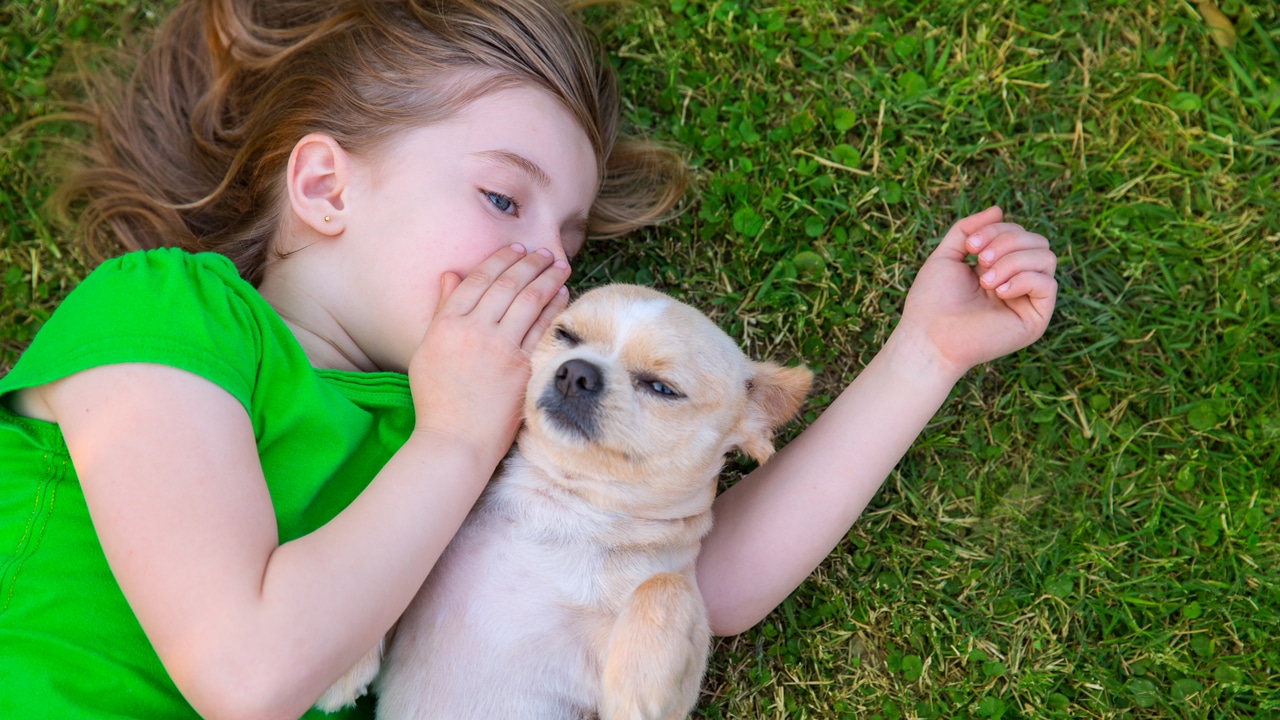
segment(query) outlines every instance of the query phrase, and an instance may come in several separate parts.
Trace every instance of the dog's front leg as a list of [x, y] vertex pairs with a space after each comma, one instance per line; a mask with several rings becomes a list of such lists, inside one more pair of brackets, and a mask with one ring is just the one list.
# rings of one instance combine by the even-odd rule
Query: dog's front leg
[[316, 703], [315, 707], [327, 713], [331, 713], [345, 707], [354, 705], [358, 698], [366, 694], [368, 688], [379, 672], [386, 640], [385, 636], [341, 678], [328, 688]]
[[660, 573], [652, 576], [635, 589], [614, 624], [607, 649], [602, 680], [601, 720], [676, 720], [685, 718], [695, 705], [708, 650], [710, 636], [705, 608], [697, 588], [689, 578], [676, 573]]

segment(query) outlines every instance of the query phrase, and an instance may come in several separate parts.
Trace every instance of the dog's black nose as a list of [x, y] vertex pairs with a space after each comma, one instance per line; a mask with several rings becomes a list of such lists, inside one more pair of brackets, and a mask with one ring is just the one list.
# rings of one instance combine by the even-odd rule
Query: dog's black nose
[[579, 359], [573, 359], [565, 362], [558, 369], [555, 376], [555, 387], [562, 397], [590, 398], [595, 395], [601, 390], [602, 384], [601, 372], [598, 367], [586, 361]]

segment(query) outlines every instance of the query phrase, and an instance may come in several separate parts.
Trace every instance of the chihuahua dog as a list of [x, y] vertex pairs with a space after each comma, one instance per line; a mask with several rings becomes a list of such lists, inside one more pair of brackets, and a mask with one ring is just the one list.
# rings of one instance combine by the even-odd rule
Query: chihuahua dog
[[[624, 720], [683, 718], [695, 707], [711, 636], [694, 572], [701, 541], [712, 525], [711, 508], [725, 456], [735, 448], [762, 463], [773, 453], [772, 432], [796, 414], [813, 378], [809, 370], [749, 361], [726, 334], [701, 313], [655, 290], [613, 284], [587, 292], [558, 317], [533, 354], [522, 427], [514, 447], [396, 627], [376, 688], [378, 718]], [[380, 647], [325, 695], [319, 707], [334, 709], [355, 699], [378, 671]]]

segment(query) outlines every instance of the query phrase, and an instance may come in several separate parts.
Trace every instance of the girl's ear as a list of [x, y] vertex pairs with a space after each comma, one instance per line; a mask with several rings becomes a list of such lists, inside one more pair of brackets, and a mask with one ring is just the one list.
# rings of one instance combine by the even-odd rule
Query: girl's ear
[[312, 133], [305, 136], [294, 146], [288, 162], [286, 180], [291, 212], [298, 221], [323, 235], [336, 236], [345, 229], [344, 195], [351, 178], [351, 157], [331, 136], [319, 133]]

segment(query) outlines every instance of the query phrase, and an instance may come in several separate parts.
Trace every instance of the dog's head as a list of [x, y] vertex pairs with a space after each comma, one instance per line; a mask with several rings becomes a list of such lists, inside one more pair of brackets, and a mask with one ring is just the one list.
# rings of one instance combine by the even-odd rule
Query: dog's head
[[809, 389], [812, 376], [808, 370], [750, 361], [727, 335], [700, 312], [657, 291], [630, 285], [609, 285], [587, 292], [560, 315], [535, 350], [525, 404], [525, 426], [518, 444], [530, 461], [549, 467], [581, 494], [619, 509], [710, 504], [724, 456], [735, 448], [762, 462], [773, 453], [772, 432], [795, 414]]

